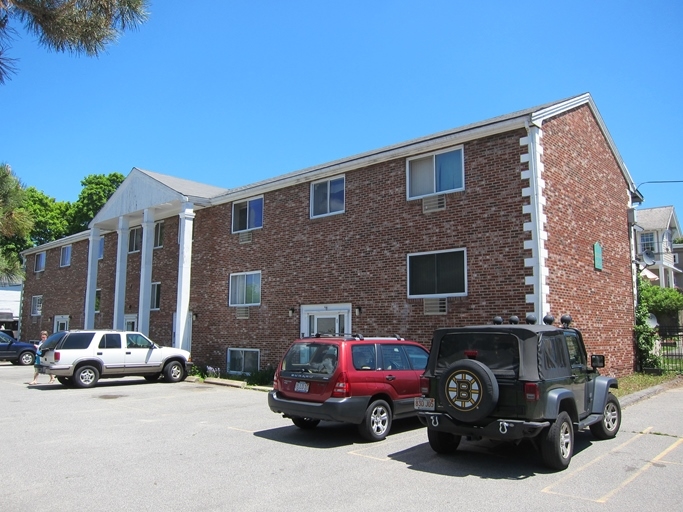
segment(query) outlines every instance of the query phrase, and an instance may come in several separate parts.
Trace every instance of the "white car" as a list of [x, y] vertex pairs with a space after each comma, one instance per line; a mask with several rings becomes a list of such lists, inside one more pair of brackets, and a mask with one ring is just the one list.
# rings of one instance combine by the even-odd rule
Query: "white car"
[[64, 385], [84, 388], [93, 387], [100, 378], [116, 378], [130, 376], [141, 376], [150, 381], [156, 381], [162, 374], [166, 382], [178, 382], [184, 380], [192, 364], [189, 352], [185, 350], [160, 346], [139, 332], [105, 330], [75, 330], [53, 334], [41, 347], [39, 372], [56, 376], [59, 382]]

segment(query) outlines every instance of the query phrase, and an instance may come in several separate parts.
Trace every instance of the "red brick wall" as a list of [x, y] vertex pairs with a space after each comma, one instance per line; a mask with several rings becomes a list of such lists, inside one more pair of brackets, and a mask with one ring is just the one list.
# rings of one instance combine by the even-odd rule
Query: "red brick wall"
[[[543, 139], [547, 205], [545, 211], [547, 215], [549, 284], [551, 309], [557, 321], [564, 312], [571, 314], [575, 327], [581, 328], [589, 352], [606, 354], [607, 372], [617, 375], [632, 373], [634, 366], [633, 325], [634, 321], [631, 268], [627, 214], [628, 203], [626, 182], [592, 114], [586, 105], [552, 119], [543, 125]], [[603, 249], [603, 270], [594, 269], [593, 245], [600, 241]]]

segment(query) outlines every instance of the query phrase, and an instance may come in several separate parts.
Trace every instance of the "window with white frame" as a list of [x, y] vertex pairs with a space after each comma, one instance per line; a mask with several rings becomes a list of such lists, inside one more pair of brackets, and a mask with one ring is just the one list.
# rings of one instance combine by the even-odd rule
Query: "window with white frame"
[[232, 232], [234, 233], [262, 228], [263, 224], [263, 208], [264, 202], [263, 197], [257, 197], [245, 201], [233, 203], [232, 218]]
[[258, 349], [228, 348], [228, 373], [251, 373], [259, 370], [260, 358], [260, 352]]
[[44, 251], [42, 252], [36, 253], [35, 258], [34, 268], [34, 272], [41, 272], [45, 270], [46, 253]]
[[467, 295], [466, 262], [466, 249], [451, 250], [408, 254], [408, 298], [441, 298]]
[[459, 148], [424, 156], [408, 159], [407, 164], [407, 191], [408, 199], [415, 199], [432, 195], [464, 190], [464, 165], [463, 148]]
[[61, 247], [60, 266], [61, 267], [63, 267], [70, 266], [71, 262], [71, 258], [72, 246], [68, 245], [66, 246]]
[[99, 240], [98, 257], [98, 259], [103, 259], [104, 253], [104, 240], [105, 242], [104, 236], [101, 236]]
[[155, 223], [154, 238], [154, 248], [159, 248], [163, 247], [164, 224], [164, 222], [163, 221]]
[[40, 316], [42, 313], [42, 305], [43, 299], [42, 295], [38, 296], [32, 296], [31, 303], [31, 315], [34, 316]]
[[160, 310], [161, 283], [156, 282], [151, 284], [151, 295], [150, 310]]
[[101, 298], [101, 289], [97, 289], [95, 295], [95, 299], [94, 312], [99, 314], [100, 310]]
[[315, 217], [343, 213], [345, 209], [345, 176], [335, 178], [311, 183], [311, 193], [310, 216]]
[[244, 306], [253, 306], [260, 305], [261, 299], [261, 270], [254, 272], [236, 273], [230, 275], [229, 290], [229, 306], [241, 307]]
[[640, 236], [641, 248], [641, 252], [648, 251], [655, 252], [655, 234], [652, 232], [648, 232], [646, 233], [641, 233]]
[[138, 252], [141, 250], [142, 242], [142, 227], [137, 227], [130, 230], [129, 235], [129, 246], [128, 251], [129, 253]]

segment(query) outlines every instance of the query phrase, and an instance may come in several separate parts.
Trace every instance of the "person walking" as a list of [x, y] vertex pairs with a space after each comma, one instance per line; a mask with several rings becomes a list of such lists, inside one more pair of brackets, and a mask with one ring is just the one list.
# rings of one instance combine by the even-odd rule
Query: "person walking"
[[[41, 331], [40, 335], [41, 339], [39, 343], [35, 344], [36, 350], [36, 355], [34, 363], [34, 375], [33, 380], [28, 385], [36, 385], [39, 373], [40, 361], [40, 357], [42, 354], [40, 348], [46, 340], [48, 335], [47, 331]], [[50, 375], [49, 383], [54, 383], [54, 375]]]

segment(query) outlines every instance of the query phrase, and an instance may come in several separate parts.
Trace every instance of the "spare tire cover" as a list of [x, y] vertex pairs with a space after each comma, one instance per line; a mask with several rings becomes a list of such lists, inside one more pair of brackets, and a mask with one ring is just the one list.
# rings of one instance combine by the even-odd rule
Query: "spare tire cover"
[[469, 423], [476, 422], [486, 417], [495, 409], [499, 396], [499, 388], [495, 376], [487, 366], [477, 360], [463, 359], [454, 363], [444, 371], [439, 380], [438, 390], [441, 404], [454, 419]]

